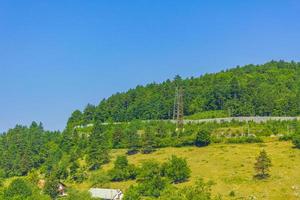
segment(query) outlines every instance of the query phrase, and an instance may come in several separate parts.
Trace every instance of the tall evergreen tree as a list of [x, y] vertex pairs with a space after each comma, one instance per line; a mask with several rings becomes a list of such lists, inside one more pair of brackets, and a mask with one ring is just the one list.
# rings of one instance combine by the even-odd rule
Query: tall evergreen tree
[[96, 123], [93, 131], [89, 138], [89, 142], [87, 152], [87, 162], [90, 170], [95, 170], [100, 168], [101, 166], [109, 161], [109, 138], [107, 134], [108, 133], [104, 131], [103, 125], [100, 123]]

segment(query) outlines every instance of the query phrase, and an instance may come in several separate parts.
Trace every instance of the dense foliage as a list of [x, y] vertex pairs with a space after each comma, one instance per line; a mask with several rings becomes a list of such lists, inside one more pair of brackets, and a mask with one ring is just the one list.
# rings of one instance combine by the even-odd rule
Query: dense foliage
[[118, 156], [114, 164], [114, 168], [109, 171], [109, 174], [112, 181], [122, 181], [131, 179], [135, 179], [137, 174], [136, 171], [136, 169], [134, 165], [129, 164], [126, 156]]
[[210, 132], [207, 130], [203, 129], [201, 130], [197, 133], [195, 141], [195, 145], [199, 147], [204, 146], [206, 146], [210, 144], [211, 142]]
[[[207, 74], [197, 78], [191, 78], [183, 80], [178, 76], [172, 81], [168, 80], [160, 84], [155, 83], [144, 86], [139, 86], [126, 92], [116, 94], [100, 102], [98, 106], [88, 104], [82, 113], [78, 110], [72, 113], [63, 132], [55, 132], [45, 131], [41, 123], [33, 122], [29, 127], [19, 125], [0, 135], [0, 187], [3, 187], [3, 179], [10, 177], [28, 175], [29, 182], [18, 180], [0, 191], [0, 197], [10, 195], [17, 199], [30, 199], [34, 196], [40, 194], [35, 187], [41, 174], [47, 181], [43, 192], [49, 196], [40, 196], [46, 199], [58, 197], [56, 186], [59, 180], [80, 183], [87, 179], [89, 173], [92, 186], [103, 187], [110, 181], [122, 181], [137, 178], [137, 185], [130, 187], [125, 199], [138, 199], [142, 197], [166, 199], [168, 194], [168, 184], [186, 181], [189, 177], [190, 171], [185, 159], [174, 156], [162, 164], [149, 161], [143, 163], [140, 169], [128, 163], [126, 156], [120, 156], [116, 159], [114, 167], [106, 174], [95, 170], [101, 169], [102, 165], [110, 161], [110, 149], [126, 148], [128, 155], [139, 153], [151, 153], [158, 148], [171, 146], [175, 147], [195, 145], [201, 147], [214, 143], [244, 143], [263, 142], [264, 137], [279, 137], [283, 140], [292, 140], [295, 146], [300, 148], [299, 121], [271, 121], [263, 123], [248, 123], [235, 121], [219, 123], [214, 122], [185, 125], [183, 131], [176, 131], [176, 125], [168, 121], [146, 119], [170, 119], [172, 111], [175, 87], [181, 85], [184, 89], [184, 111], [187, 118], [194, 119], [210, 117], [218, 117], [248, 115], [289, 115], [294, 116], [300, 114], [299, 97], [300, 77], [300, 63], [293, 63], [281, 62], [270, 62], [260, 66], [249, 65], [213, 74]], [[198, 193], [202, 199], [210, 199], [209, 187], [200, 181], [198, 186], [175, 190], [173, 199], [190, 199], [189, 193]], [[260, 176], [266, 177], [269, 164], [268, 157], [262, 153], [258, 158], [255, 168]], [[75, 198], [90, 199], [89, 195], [83, 193], [69, 192]], [[127, 123], [113, 123], [117, 121], [122, 121]], [[16, 186], [23, 189], [19, 191]]]
[[[212, 182], [204, 182], [203, 179], [198, 179], [195, 184], [196, 185], [185, 187], [180, 189], [173, 187], [168, 188], [167, 190], [162, 193], [162, 195], [157, 199], [162, 200], [210, 200], [212, 199], [211, 190]], [[214, 198], [214, 199], [218, 199], [219, 198]]]
[[262, 65], [247, 65], [243, 67], [239, 67], [213, 74], [206, 74], [197, 78], [181, 79], [178, 75], [173, 81], [169, 80], [159, 84], [155, 83], [149, 84], [145, 86], [139, 86], [126, 92], [120, 93], [113, 95], [107, 99], [102, 100], [99, 105], [95, 106], [89, 104], [82, 113], [78, 110], [73, 113], [72, 124], [79, 125], [92, 123], [95, 121], [130, 121], [134, 119], [170, 119], [173, 107], [175, 88], [178, 85], [184, 87], [184, 112], [186, 116], [201, 112], [212, 111], [222, 111], [216, 113], [216, 116], [248, 116], [252, 115], [265, 116], [282, 116], [287, 115], [294, 116], [300, 114], [299, 100], [300, 94], [300, 63], [279, 61], [279, 62], [272, 61]]
[[46, 169], [47, 167], [60, 159], [60, 151], [55, 148], [59, 145], [60, 137], [60, 132], [52, 132], [44, 131], [42, 124], [38, 124], [33, 122], [30, 127], [21, 126], [19, 125], [0, 136], [0, 168], [5, 174], [3, 175], [7, 177], [12, 176], [16, 176], [25, 175], [33, 168], [37, 168], [44, 164]]
[[188, 166], [186, 159], [180, 158], [176, 157], [178, 156], [173, 155], [168, 161], [169, 162], [164, 163], [162, 167], [162, 175], [163, 175], [169, 178], [173, 183], [177, 183], [186, 181], [190, 176], [191, 171]]
[[10, 184], [10, 185], [5, 188], [4, 187], [4, 191], [2, 195], [2, 197], [0, 193], [0, 199], [7, 200], [50, 200], [50, 198], [48, 196], [41, 194], [37, 187], [26, 180], [18, 178], [18, 179], [13, 180]]

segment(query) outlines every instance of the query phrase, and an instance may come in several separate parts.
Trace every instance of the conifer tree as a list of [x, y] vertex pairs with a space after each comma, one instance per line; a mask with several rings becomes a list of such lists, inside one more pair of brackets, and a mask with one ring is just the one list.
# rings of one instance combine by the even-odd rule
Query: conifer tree
[[147, 127], [144, 134], [143, 133], [142, 140], [142, 144], [143, 146], [142, 153], [146, 154], [150, 153], [154, 151], [155, 143], [155, 136], [152, 130], [148, 127]]
[[101, 123], [96, 123], [93, 131], [90, 137], [89, 138], [89, 143], [87, 153], [87, 162], [90, 170], [95, 170], [100, 168], [101, 166], [109, 161], [109, 138], [107, 134], [108, 133], [104, 131], [103, 126]]
[[272, 165], [271, 164], [271, 160], [268, 156], [265, 150], [262, 150], [259, 155], [256, 159], [256, 164], [255, 162], [254, 168], [256, 172], [256, 173], [255, 177], [258, 178], [263, 179], [268, 177], [269, 175], [269, 169]]

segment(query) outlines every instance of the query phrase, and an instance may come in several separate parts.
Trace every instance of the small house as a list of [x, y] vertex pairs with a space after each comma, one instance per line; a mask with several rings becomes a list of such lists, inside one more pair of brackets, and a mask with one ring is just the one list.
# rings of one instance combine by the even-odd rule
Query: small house
[[92, 188], [88, 191], [91, 193], [92, 198], [98, 198], [104, 200], [122, 200], [123, 196], [123, 194], [121, 190], [117, 189], [110, 189], [96, 188]]
[[66, 185], [61, 182], [58, 183], [58, 188], [59, 196], [66, 196], [67, 195], [66, 190]]

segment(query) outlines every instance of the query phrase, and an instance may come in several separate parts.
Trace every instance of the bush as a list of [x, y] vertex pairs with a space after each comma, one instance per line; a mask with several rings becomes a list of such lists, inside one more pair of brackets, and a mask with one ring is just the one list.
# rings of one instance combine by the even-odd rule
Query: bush
[[284, 134], [284, 135], [279, 137], [279, 140], [282, 141], [288, 141], [293, 139], [293, 135], [291, 134]]
[[130, 186], [127, 190], [124, 195], [124, 200], [139, 200], [141, 199], [141, 195], [139, 191], [139, 188], [135, 186]]
[[58, 188], [59, 181], [54, 177], [50, 177], [50, 178], [46, 180], [45, 186], [44, 189], [44, 193], [48, 195], [53, 199], [57, 199], [55, 198], [59, 195]]
[[147, 161], [143, 162], [142, 166], [138, 175], [139, 184], [138, 187], [139, 194], [143, 196], [159, 197], [162, 190], [164, 190], [166, 186], [166, 181], [161, 177], [160, 170], [160, 165], [156, 162], [150, 161]]
[[190, 176], [191, 171], [188, 166], [186, 160], [182, 158], [179, 158], [173, 155], [169, 161], [163, 164], [162, 169], [162, 174], [170, 179], [173, 183], [177, 183], [186, 181]]
[[118, 156], [114, 164], [114, 168], [109, 171], [108, 173], [112, 181], [122, 181], [136, 178], [136, 170], [134, 166], [129, 164], [127, 159], [126, 156]]
[[173, 140], [173, 144], [176, 141], [176, 144], [172, 146], [178, 147], [187, 146], [189, 146], [194, 145], [195, 141], [194, 136], [192, 135], [188, 136], [182, 136], [177, 139], [174, 141], [174, 138], [170, 138]]
[[242, 143], [262, 143], [263, 141], [260, 137], [248, 136], [250, 137], [243, 136], [245, 137], [229, 138], [226, 140], [226, 143], [231, 143], [235, 144]]
[[300, 148], [300, 134], [295, 134], [292, 138], [292, 143], [294, 144], [296, 148]]
[[88, 192], [82, 192], [75, 190], [68, 190], [68, 196], [64, 199], [67, 200], [93, 200], [93, 198], [92, 198], [90, 193]]
[[77, 183], [81, 183], [85, 180], [86, 180], [88, 176], [84, 168], [79, 168], [71, 177], [72, 180]]
[[199, 131], [196, 137], [195, 144], [196, 146], [200, 147], [209, 145], [211, 142], [211, 136], [209, 131], [204, 129], [203, 129]]
[[200, 179], [198, 180], [197, 180], [196, 184], [192, 186], [187, 186], [183, 188], [179, 189], [175, 187], [170, 187], [162, 193], [162, 194], [159, 198], [159, 200], [171, 200], [169, 199], [176, 200], [210, 200], [212, 199], [211, 194], [211, 190], [212, 182], [208, 182], [206, 183], [202, 180], [204, 179]]
[[18, 178], [13, 181], [12, 182], [7, 189], [4, 190], [4, 199], [8, 199], [6, 200], [13, 199], [26, 199], [32, 196], [32, 189], [29, 183], [22, 179]]
[[18, 178], [11, 182], [11, 184], [6, 188], [1, 188], [0, 186], [0, 199], [3, 200], [50, 200], [50, 197], [46, 195], [41, 194], [40, 190], [38, 189], [36, 185], [31, 184], [30, 182], [25, 179]]
[[91, 187], [109, 187], [110, 178], [107, 174], [102, 171], [98, 171], [97, 173], [92, 173], [90, 177]]
[[33, 170], [29, 172], [27, 176], [27, 179], [31, 184], [36, 185], [37, 185], [40, 179], [40, 175], [39, 174], [36, 170]]
[[235, 197], [236, 196], [234, 191], [230, 191], [229, 196], [231, 197]]

